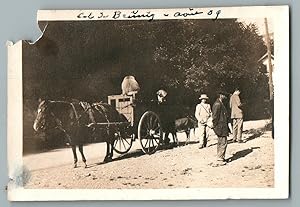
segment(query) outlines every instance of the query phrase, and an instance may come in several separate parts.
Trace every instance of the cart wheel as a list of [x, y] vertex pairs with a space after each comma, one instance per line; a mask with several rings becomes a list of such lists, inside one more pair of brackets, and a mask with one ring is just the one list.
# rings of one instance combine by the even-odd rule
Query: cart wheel
[[118, 153], [119, 154], [124, 154], [128, 152], [130, 150], [133, 143], [133, 138], [125, 132], [125, 133], [121, 131], [117, 131], [119, 132], [115, 132], [115, 141], [113, 147], [114, 151]]
[[158, 147], [163, 134], [162, 132], [160, 119], [159, 118], [157, 114], [151, 111], [146, 111], [142, 116], [139, 122], [138, 127], [138, 137], [140, 140], [143, 152], [147, 154], [151, 154], [155, 152]]

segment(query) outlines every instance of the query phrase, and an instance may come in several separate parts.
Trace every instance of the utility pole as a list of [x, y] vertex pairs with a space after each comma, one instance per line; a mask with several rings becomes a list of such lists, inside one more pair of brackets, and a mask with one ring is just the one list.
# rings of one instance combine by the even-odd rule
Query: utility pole
[[272, 137], [274, 140], [274, 99], [273, 94], [274, 96], [273, 79], [273, 75], [272, 77], [273, 70], [271, 56], [271, 49], [269, 33], [268, 29], [268, 25], [267, 18], [264, 18], [266, 34], [266, 39], [267, 51], [268, 59], [269, 77], [269, 83], [270, 107], [271, 111], [272, 133]]
[[269, 76], [269, 90], [270, 100], [273, 100], [273, 95], [274, 91], [273, 86], [273, 79], [272, 74], [273, 72], [271, 52], [270, 38], [269, 36], [268, 25], [267, 18], [264, 19], [265, 24], [266, 36], [265, 34], [267, 49], [268, 60]]

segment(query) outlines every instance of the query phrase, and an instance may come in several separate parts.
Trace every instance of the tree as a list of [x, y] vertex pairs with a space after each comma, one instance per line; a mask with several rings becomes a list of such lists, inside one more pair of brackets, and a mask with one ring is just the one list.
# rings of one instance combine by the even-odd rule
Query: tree
[[59, 100], [63, 98], [75, 98], [88, 101], [105, 101], [108, 95], [121, 93], [120, 83], [126, 75], [134, 75], [140, 84], [142, 99], [147, 99], [155, 97], [155, 92], [161, 88], [166, 89], [170, 95], [179, 104], [193, 107], [200, 93], [205, 92], [213, 99], [218, 89], [224, 89], [231, 93], [235, 86], [239, 86], [250, 105], [264, 98], [265, 88], [265, 75], [259, 72], [257, 60], [265, 53], [265, 47], [261, 38], [257, 34], [257, 28], [254, 24], [244, 25], [235, 19], [222, 20], [170, 20], [136, 21], [50, 22], [43, 36], [35, 45], [24, 44], [23, 51], [23, 58], [24, 100], [32, 110], [36, 109], [37, 101], [39, 97]]
[[[215, 21], [209, 20], [190, 20], [178, 22], [177, 28], [165, 27], [163, 32], [165, 37], [171, 39], [164, 39], [157, 47], [154, 55], [155, 61], [170, 68], [174, 72], [180, 74], [167, 84], [172, 84], [177, 81], [178, 85], [182, 85], [185, 91], [190, 91], [191, 94], [209, 93], [210, 97], [215, 97], [217, 91], [221, 89], [231, 93], [235, 87], [240, 87], [245, 101], [247, 99], [249, 109], [258, 106], [259, 113], [251, 114], [255, 116], [263, 111], [263, 106], [257, 105], [257, 103], [262, 104], [267, 94], [267, 80], [264, 74], [259, 72], [259, 64], [257, 61], [266, 51], [262, 38], [257, 33], [257, 27], [253, 24], [245, 25], [239, 22], [235, 19], [229, 19], [227, 20], [219, 20]], [[179, 96], [180, 98], [187, 99], [187, 96]], [[178, 31], [180, 25], [182, 29]], [[177, 34], [173, 37], [171, 34]], [[190, 94], [185, 92], [184, 94]]]

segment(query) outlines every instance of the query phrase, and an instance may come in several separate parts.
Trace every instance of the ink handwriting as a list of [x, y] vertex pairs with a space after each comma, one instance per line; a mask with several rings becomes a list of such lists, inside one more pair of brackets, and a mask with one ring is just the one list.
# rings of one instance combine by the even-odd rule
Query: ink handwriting
[[187, 19], [195, 17], [209, 17], [215, 20], [217, 20], [221, 14], [221, 10], [205, 9], [200, 10], [200, 9], [189, 8], [187, 11], [183, 11], [182, 9], [174, 12], [170, 12], [166, 11], [161, 14], [162, 13], [156, 13], [152, 11], [137, 10], [133, 10], [129, 12], [128, 11], [116, 10], [112, 12], [110, 11], [102, 11], [80, 12], [77, 16], [78, 19], [86, 20], [107, 19], [115, 19], [113, 20], [122, 19], [145, 19], [149, 21], [153, 21], [155, 19], [161, 19], [158, 17], [165, 17], [174, 16], [172, 17], [176, 19], [179, 18], [183, 19], [185, 18]]
[[125, 19], [132, 19], [147, 18], [149, 22], [150, 21], [154, 20], [155, 14], [148, 11], [144, 13], [140, 13], [139, 10], [133, 10], [135, 11], [131, 11], [129, 14], [123, 13], [120, 11], [115, 11], [112, 17], [114, 19], [120, 19], [118, 18], [123, 17]]

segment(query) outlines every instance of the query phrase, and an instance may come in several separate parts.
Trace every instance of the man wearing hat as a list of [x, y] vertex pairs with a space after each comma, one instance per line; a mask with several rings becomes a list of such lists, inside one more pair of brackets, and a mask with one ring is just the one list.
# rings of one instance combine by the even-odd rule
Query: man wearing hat
[[201, 95], [199, 98], [201, 102], [198, 104], [197, 104], [195, 112], [195, 116], [198, 121], [199, 137], [199, 145], [200, 143], [199, 149], [206, 147], [207, 143], [207, 131], [208, 121], [212, 114], [210, 105], [207, 103], [208, 97], [206, 94], [201, 94]]
[[212, 115], [213, 129], [218, 138], [217, 149], [217, 163], [214, 165], [215, 167], [224, 165], [226, 164], [225, 155], [226, 150], [227, 146], [227, 137], [229, 133], [228, 124], [228, 120], [229, 120], [226, 108], [224, 104], [224, 100], [226, 99], [226, 95], [228, 95], [224, 92], [222, 91], [218, 93], [220, 94], [219, 95], [213, 106], [212, 111]]

